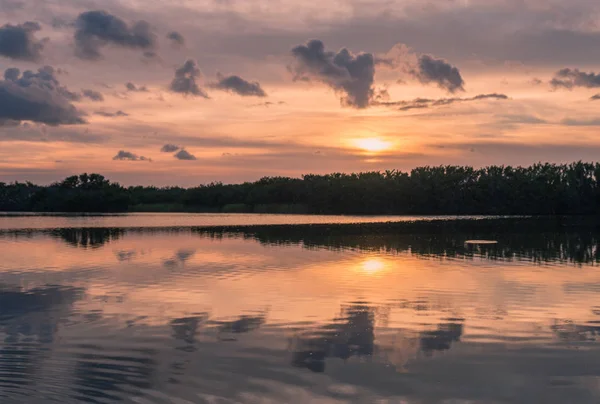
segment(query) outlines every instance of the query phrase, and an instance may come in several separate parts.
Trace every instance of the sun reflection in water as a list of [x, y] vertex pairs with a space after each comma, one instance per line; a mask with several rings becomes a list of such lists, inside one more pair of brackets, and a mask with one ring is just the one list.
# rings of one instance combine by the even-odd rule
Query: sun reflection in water
[[379, 258], [371, 257], [361, 262], [360, 267], [361, 271], [366, 274], [371, 275], [375, 275], [380, 273], [386, 269], [386, 263]]

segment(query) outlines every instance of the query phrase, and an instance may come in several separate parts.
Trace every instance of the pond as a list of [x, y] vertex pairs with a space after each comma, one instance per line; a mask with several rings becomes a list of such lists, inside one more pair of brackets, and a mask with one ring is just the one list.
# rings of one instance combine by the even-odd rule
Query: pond
[[[24, 216], [0, 218], [0, 319], [0, 403], [83, 402], [200, 403], [600, 403], [600, 239], [594, 230], [573, 228], [551, 230], [525, 224], [502, 226], [503, 219], [489, 219], [495, 223], [483, 227], [478, 220], [434, 227], [413, 222], [412, 227], [334, 227], [270, 226], [230, 228], [181, 227], [179, 215], [150, 216], [162, 225], [148, 226], [143, 219], [133, 226], [132, 215], [82, 218]], [[328, 223], [330, 219], [313, 217], [313, 223]], [[471, 240], [488, 240], [496, 243], [464, 243]]]

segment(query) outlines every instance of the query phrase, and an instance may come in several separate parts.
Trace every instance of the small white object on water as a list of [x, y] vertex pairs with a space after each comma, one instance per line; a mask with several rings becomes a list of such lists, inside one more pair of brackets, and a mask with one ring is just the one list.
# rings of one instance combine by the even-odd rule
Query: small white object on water
[[464, 244], [477, 245], [485, 245], [496, 244], [499, 242], [495, 240], [468, 240], [464, 242], [466, 243]]

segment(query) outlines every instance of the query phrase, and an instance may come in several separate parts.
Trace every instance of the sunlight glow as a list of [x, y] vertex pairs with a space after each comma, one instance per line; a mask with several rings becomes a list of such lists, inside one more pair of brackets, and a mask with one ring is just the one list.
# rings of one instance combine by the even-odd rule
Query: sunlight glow
[[376, 274], [384, 270], [386, 266], [384, 262], [381, 260], [377, 258], [369, 258], [361, 263], [361, 267], [362, 271], [363, 272], [367, 274], [372, 275]]
[[379, 138], [364, 138], [355, 140], [354, 144], [359, 148], [372, 153], [381, 152], [390, 149], [392, 145], [390, 142], [383, 140]]

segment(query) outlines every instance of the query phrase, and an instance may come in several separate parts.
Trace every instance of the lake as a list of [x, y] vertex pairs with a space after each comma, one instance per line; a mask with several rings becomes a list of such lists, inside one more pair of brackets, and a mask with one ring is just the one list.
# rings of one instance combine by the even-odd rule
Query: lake
[[[178, 403], [600, 403], [600, 239], [596, 227], [541, 226], [532, 219], [473, 218], [430, 222], [433, 218], [391, 218], [252, 215], [143, 215], [71, 217], [24, 215], [0, 217], [0, 403], [92, 402]], [[330, 223], [390, 221], [406, 221], [393, 225], [334, 226]], [[468, 240], [493, 240], [497, 244], [466, 244]], [[278, 224], [274, 226], [241, 227], [248, 224]]]

